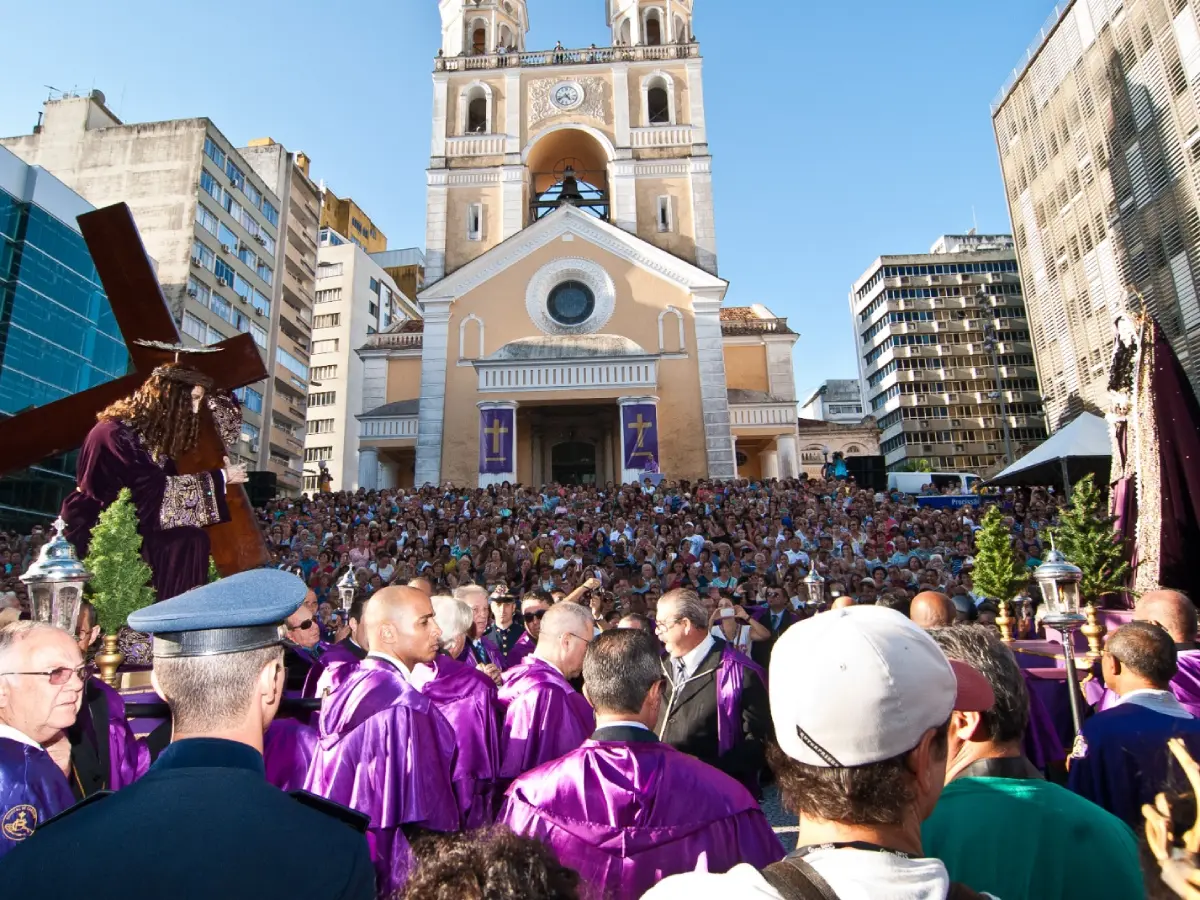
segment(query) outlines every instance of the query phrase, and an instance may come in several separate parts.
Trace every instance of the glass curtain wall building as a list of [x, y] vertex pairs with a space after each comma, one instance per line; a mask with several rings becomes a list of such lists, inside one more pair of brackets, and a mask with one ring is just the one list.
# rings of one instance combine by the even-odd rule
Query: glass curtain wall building
[[[93, 207], [40, 167], [28, 166], [4, 148], [0, 148], [0, 417], [7, 418], [27, 408], [40, 406], [125, 375], [129, 365], [126, 348], [75, 217]], [[0, 477], [0, 524], [18, 528], [56, 515], [64, 496], [74, 488], [75, 452], [44, 461], [34, 468]]]

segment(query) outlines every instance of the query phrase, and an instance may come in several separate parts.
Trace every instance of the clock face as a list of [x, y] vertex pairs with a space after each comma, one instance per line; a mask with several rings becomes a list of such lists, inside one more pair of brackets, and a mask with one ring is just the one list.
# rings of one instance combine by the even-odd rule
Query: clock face
[[572, 109], [580, 105], [583, 99], [582, 87], [574, 83], [564, 83], [556, 86], [552, 92], [552, 98], [555, 105], [561, 109], [567, 110]]

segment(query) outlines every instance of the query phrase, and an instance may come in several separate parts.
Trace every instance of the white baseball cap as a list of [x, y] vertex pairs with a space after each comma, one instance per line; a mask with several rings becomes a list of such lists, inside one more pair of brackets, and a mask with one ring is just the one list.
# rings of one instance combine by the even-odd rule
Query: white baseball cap
[[827, 612], [793, 625], [779, 639], [772, 652], [769, 675], [770, 706], [779, 746], [790, 757], [803, 764], [826, 767], [855, 767], [898, 757], [915, 748], [927, 730], [947, 723], [953, 710], [984, 712], [994, 704], [994, 694], [985, 677], [965, 663], [950, 663], [931, 638], [903, 614], [878, 606], [853, 606]]

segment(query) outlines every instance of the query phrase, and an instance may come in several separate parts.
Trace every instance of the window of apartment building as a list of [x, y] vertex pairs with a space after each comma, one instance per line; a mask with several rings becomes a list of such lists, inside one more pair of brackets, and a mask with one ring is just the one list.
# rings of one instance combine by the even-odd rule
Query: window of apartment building
[[241, 439], [249, 445], [251, 452], [257, 452], [259, 448], [259, 441], [260, 431], [258, 427], [248, 422], [242, 422]]
[[305, 449], [305, 462], [308, 463], [326, 461], [333, 459], [333, 446], [321, 446], [319, 447], [310, 447]]
[[200, 176], [200, 187], [216, 200], [219, 205], [225, 206], [225, 192], [215, 177], [207, 169], [202, 169]]
[[234, 164], [232, 160], [227, 160], [225, 169], [226, 173], [233, 185], [240, 191], [245, 192], [246, 180], [244, 173]]
[[313, 318], [312, 324], [314, 329], [336, 327], [340, 325], [340, 313], [331, 313], [333, 314], [318, 315]]
[[210, 344], [214, 344], [219, 343], [227, 339], [227, 336], [215, 327], [208, 325], [207, 328], [207, 342]]
[[312, 342], [311, 352], [314, 354], [334, 352], [337, 352], [339, 344], [339, 339], [332, 339], [316, 340]]
[[205, 140], [204, 151], [207, 156], [216, 164], [223, 169], [225, 165], [226, 155], [211, 137], [206, 136]]
[[318, 279], [339, 276], [343, 274], [343, 263], [321, 263], [318, 265], [317, 276]]
[[235, 273], [233, 284], [235, 293], [239, 296], [248, 301], [253, 293], [253, 289], [249, 282], [240, 275]]
[[302, 379], [307, 381], [309, 377], [308, 367], [285, 350], [277, 346], [277, 352], [276, 357], [278, 363]]
[[252, 322], [250, 325], [250, 334], [257, 345], [264, 349], [267, 349], [267, 331], [257, 324]]
[[318, 420], [309, 420], [307, 423], [307, 434], [329, 434], [334, 433], [334, 429], [335, 419], [320, 419]]
[[270, 301], [268, 297], [254, 288], [250, 301], [256, 310], [265, 316], [269, 315], [270, 311]]
[[262, 195], [254, 185], [247, 181], [244, 188], [244, 192], [247, 198], [256, 209], [261, 209], [263, 201]]
[[235, 253], [239, 245], [239, 240], [237, 236], [228, 226], [223, 223], [219, 223], [218, 233], [218, 237], [222, 245], [223, 252], [227, 253]]
[[379, 306], [375, 303], [368, 303], [368, 310], [369, 316], [374, 319], [378, 319], [379, 310]]
[[342, 292], [341, 288], [333, 288], [335, 289], [320, 290], [316, 291], [315, 298], [315, 303], [319, 304], [323, 303], [340, 301]]
[[209, 210], [203, 203], [197, 203], [196, 210], [196, 223], [210, 233], [216, 236], [218, 232], [219, 223], [216, 215]]
[[333, 379], [337, 377], [337, 365], [315, 366], [311, 369], [312, 380], [319, 381]]
[[237, 396], [243, 407], [257, 413], [261, 414], [263, 409], [263, 395], [258, 391], [249, 387], [243, 387], [234, 391], [235, 396]]
[[278, 212], [274, 206], [269, 200], [263, 199], [261, 208], [265, 218], [274, 226], [278, 226]]
[[205, 342], [207, 335], [207, 328], [206, 324], [203, 320], [189, 312], [185, 312], [182, 321], [182, 329], [185, 334], [202, 343]]
[[256, 273], [269, 287], [273, 282], [273, 273], [269, 264], [259, 258], [256, 268]]
[[275, 240], [264, 231], [259, 231], [257, 237], [262, 239], [260, 242], [269, 256], [274, 257], [276, 246]]
[[310, 394], [308, 398], [308, 406], [327, 406], [334, 405], [336, 401], [336, 391], [323, 391]]
[[374, 278], [369, 278], [369, 290], [378, 296], [380, 289], [380, 282]]
[[[214, 258], [212, 269], [217, 278], [220, 286], [232, 286], [235, 275], [233, 268], [223, 260], [219, 258]], [[220, 284], [223, 280], [224, 284]]]
[[194, 277], [189, 276], [187, 291], [187, 295], [203, 305], [208, 306], [211, 292], [208, 286]]
[[214, 293], [211, 297], [210, 309], [224, 320], [233, 323], [233, 310], [231, 304], [219, 295]]
[[215, 259], [215, 254], [204, 242], [197, 240], [193, 246], [192, 261], [211, 271], [213, 267]]

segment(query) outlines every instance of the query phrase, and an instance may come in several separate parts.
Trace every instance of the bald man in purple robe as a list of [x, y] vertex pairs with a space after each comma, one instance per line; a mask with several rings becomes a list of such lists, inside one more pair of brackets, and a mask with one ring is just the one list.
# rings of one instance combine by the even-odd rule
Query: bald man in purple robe
[[504, 674], [504, 683], [499, 692], [499, 699], [505, 711], [501, 739], [501, 779], [506, 783], [543, 763], [556, 759], [577, 748], [592, 734], [595, 724], [594, 714], [588, 701], [572, 687], [569, 681], [581, 675], [584, 655], [594, 635], [594, 618], [590, 610], [578, 604], [563, 602], [549, 608], [541, 620], [536, 650], [522, 662]]
[[363, 617], [370, 653], [325, 699], [319, 723], [319, 738], [304, 788], [370, 816], [369, 831], [379, 894], [386, 897], [404, 888], [411, 862], [408, 834], [416, 830], [457, 832], [461, 819], [451, 777], [456, 745], [454, 730], [430, 700], [410, 683], [414, 667], [433, 661], [438, 654], [440, 633], [428, 595], [409, 587], [388, 587], [374, 594]]
[[635, 900], [665, 876], [697, 870], [722, 874], [741, 862], [761, 869], [783, 858], [784, 849], [749, 791], [728, 775], [659, 741], [652, 729], [663, 701], [665, 680], [660, 667], [657, 641], [638, 629], [618, 629], [599, 635], [587, 650], [583, 668], [585, 692], [596, 709], [597, 729], [583, 746], [518, 778], [510, 787], [500, 821], [518, 834], [537, 838], [551, 847], [563, 864], [576, 870], [595, 895], [618, 900]]

